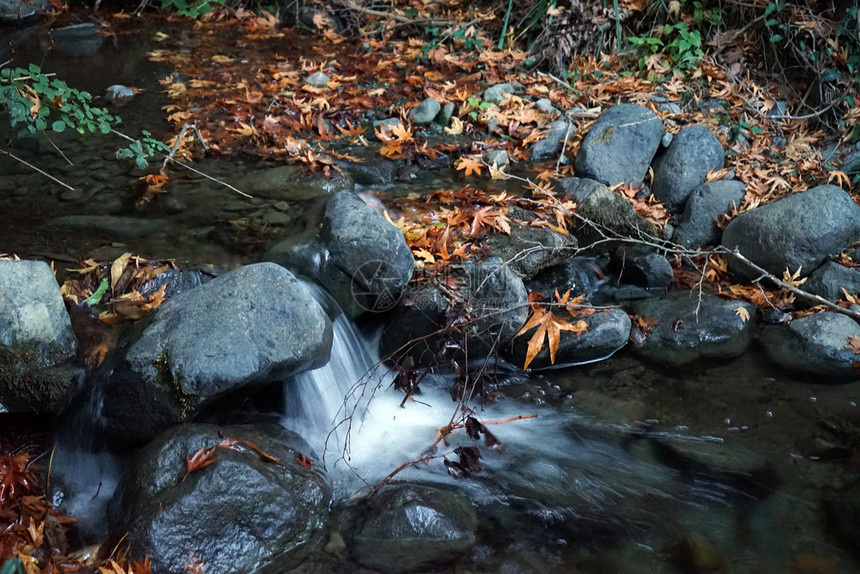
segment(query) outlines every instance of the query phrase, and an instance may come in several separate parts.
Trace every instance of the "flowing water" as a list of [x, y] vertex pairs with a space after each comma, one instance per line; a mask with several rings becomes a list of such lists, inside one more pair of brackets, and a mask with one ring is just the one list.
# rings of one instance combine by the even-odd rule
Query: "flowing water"
[[[487, 426], [507, 448], [501, 453], [469, 438], [462, 429], [453, 432], [428, 462], [406, 467], [396, 478], [455, 484], [469, 492], [481, 520], [481, 542], [472, 559], [490, 556], [506, 571], [658, 572], [719, 570], [729, 572], [853, 572], [858, 566], [838, 542], [822, 500], [840, 501], [841, 489], [857, 481], [858, 383], [836, 386], [799, 380], [774, 368], [753, 350], [734, 362], [668, 372], [643, 364], [624, 350], [605, 362], [542, 373], [502, 370], [492, 403], [475, 407], [474, 417], [486, 422], [534, 414], [538, 417]], [[142, 207], [133, 203], [139, 172], [110, 158], [118, 143], [66, 134], [48, 140], [37, 136], [12, 141], [8, 129], [0, 127], [3, 148], [76, 187], [74, 193], [8, 157], [0, 157], [0, 251], [59, 262], [58, 271], [88, 256], [105, 261], [125, 251], [225, 269], [255, 261], [268, 245], [289, 235], [306, 220], [307, 203], [243, 198], [205, 178], [176, 176], [164, 197]], [[330, 303], [325, 304], [335, 321], [331, 363], [285, 383], [285, 425], [301, 433], [324, 461], [341, 504], [378, 482], [403, 463], [423, 457], [457, 407], [449, 391], [453, 377], [443, 372], [430, 374], [420, 384], [422, 393], [409, 402], [391, 388], [393, 377], [375, 354], [374, 335], [359, 331]], [[155, 45], [151, 34], [110, 39], [92, 55], [58, 52], [43, 30], [15, 40], [14, 66], [37, 60], [46, 70], [59, 72], [69, 83], [99, 93], [110, 84], [126, 82], [148, 90], [121, 112], [130, 129], [164, 129], [157, 80], [169, 71], [146, 61], [145, 52]], [[55, 464], [81, 488], [56, 502], [95, 525], [123, 463], [83, 429], [60, 434]], [[442, 460], [457, 461], [457, 446], [480, 446], [483, 470], [468, 480], [450, 477]], [[198, 162], [199, 169], [234, 182], [267, 164], [233, 158]], [[421, 173], [410, 188], [419, 193], [447, 186]], [[99, 224], [77, 225], [56, 221], [69, 215], [103, 218]], [[97, 398], [89, 397], [76, 407], [98, 414]]]

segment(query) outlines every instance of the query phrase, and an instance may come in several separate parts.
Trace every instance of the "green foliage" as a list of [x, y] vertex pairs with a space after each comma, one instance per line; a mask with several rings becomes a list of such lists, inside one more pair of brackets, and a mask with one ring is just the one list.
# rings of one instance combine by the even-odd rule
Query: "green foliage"
[[0, 107], [5, 107], [13, 127], [22, 124], [21, 135], [47, 129], [49, 119], [53, 112], [53, 118], [49, 127], [56, 132], [72, 129], [80, 133], [108, 133], [121, 122], [120, 118], [111, 114], [104, 108], [91, 106], [92, 95], [87, 92], [71, 88], [61, 80], [44, 74], [36, 64], [30, 64], [28, 69], [18, 68], [0, 68]]
[[142, 130], [143, 138], [137, 140], [133, 140], [128, 146], [117, 151], [116, 154], [117, 159], [124, 159], [128, 158], [134, 160], [138, 168], [143, 169], [147, 166], [147, 159], [158, 153], [166, 154], [170, 152], [170, 147], [158, 140], [151, 137], [150, 131]]
[[110, 113], [107, 109], [91, 105], [92, 97], [90, 93], [72, 88], [63, 81], [43, 73], [38, 65], [31, 64], [26, 68], [0, 68], [0, 110], [6, 108], [12, 127], [21, 126], [19, 136], [49, 129], [55, 132], [63, 132], [68, 129], [76, 131], [81, 134], [90, 133], [106, 134], [113, 133], [129, 140], [131, 145], [117, 151], [117, 159], [132, 158], [140, 168], [146, 167], [146, 159], [158, 152], [169, 153], [169, 146], [151, 137], [149, 132], [143, 131], [143, 139], [136, 140], [116, 131], [115, 127], [121, 123], [121, 118]]
[[178, 15], [194, 19], [198, 18], [212, 10], [214, 5], [224, 5], [225, 0], [193, 0], [190, 2], [187, 0], [161, 0], [161, 9], [176, 12]]
[[476, 96], [472, 96], [467, 99], [467, 102], [471, 107], [476, 108], [469, 112], [470, 117], [474, 120], [476, 120], [478, 116], [478, 112], [492, 107], [492, 104], [487, 102], [481, 102]]
[[479, 52], [483, 47], [483, 40], [474, 34], [474, 28], [470, 33], [470, 28], [459, 27], [453, 31], [448, 30], [443, 33], [439, 27], [427, 27], [424, 32], [428, 36], [428, 40], [422, 47], [422, 60], [426, 61], [429, 56], [429, 52], [437, 48], [447, 40], [451, 38], [453, 45], [453, 54], [461, 49], [467, 52], [475, 53]]

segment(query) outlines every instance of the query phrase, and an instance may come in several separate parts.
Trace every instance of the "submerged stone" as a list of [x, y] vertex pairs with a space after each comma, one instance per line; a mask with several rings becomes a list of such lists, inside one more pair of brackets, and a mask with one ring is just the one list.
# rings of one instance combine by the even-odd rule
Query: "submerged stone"
[[385, 488], [373, 498], [356, 508], [356, 525], [352, 532], [353, 550], [358, 560], [364, 565], [386, 573], [412, 572], [421, 569], [440, 567], [465, 555], [476, 542], [477, 518], [469, 499], [462, 491], [441, 485], [397, 484]]

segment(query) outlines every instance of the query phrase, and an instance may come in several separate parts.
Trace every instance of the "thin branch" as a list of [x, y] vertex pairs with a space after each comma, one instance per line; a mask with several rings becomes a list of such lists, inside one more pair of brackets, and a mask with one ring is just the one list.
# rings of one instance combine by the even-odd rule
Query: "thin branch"
[[35, 166], [20, 158], [8, 151], [0, 149], [0, 153], [7, 155], [19, 162], [50, 179], [54, 181], [60, 185], [72, 191], [75, 191], [75, 188], [61, 181], [55, 177], [49, 174]]

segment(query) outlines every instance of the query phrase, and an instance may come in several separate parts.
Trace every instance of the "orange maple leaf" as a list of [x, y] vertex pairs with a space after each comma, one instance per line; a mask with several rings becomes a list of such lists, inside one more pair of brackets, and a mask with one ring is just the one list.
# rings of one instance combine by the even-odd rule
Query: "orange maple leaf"
[[[557, 316], [548, 308], [540, 304], [531, 305], [532, 314], [528, 322], [515, 336], [515, 338], [536, 327], [537, 329], [529, 340], [525, 362], [523, 368], [526, 369], [542, 348], [545, 340], [547, 340], [551, 364], [554, 364], [555, 356], [560, 340], [560, 331], [567, 331], [574, 332], [579, 336], [587, 331], [588, 325], [583, 319], [572, 325], [569, 319]], [[575, 298], [573, 303], [568, 303], [569, 291], [560, 298], [556, 292], [556, 296], [560, 303], [569, 309], [568, 305], [574, 304], [579, 301], [580, 297]]]
[[465, 170], [465, 176], [469, 176], [474, 173], [480, 176], [483, 165], [480, 159], [475, 156], [462, 156], [456, 164], [456, 170]]

